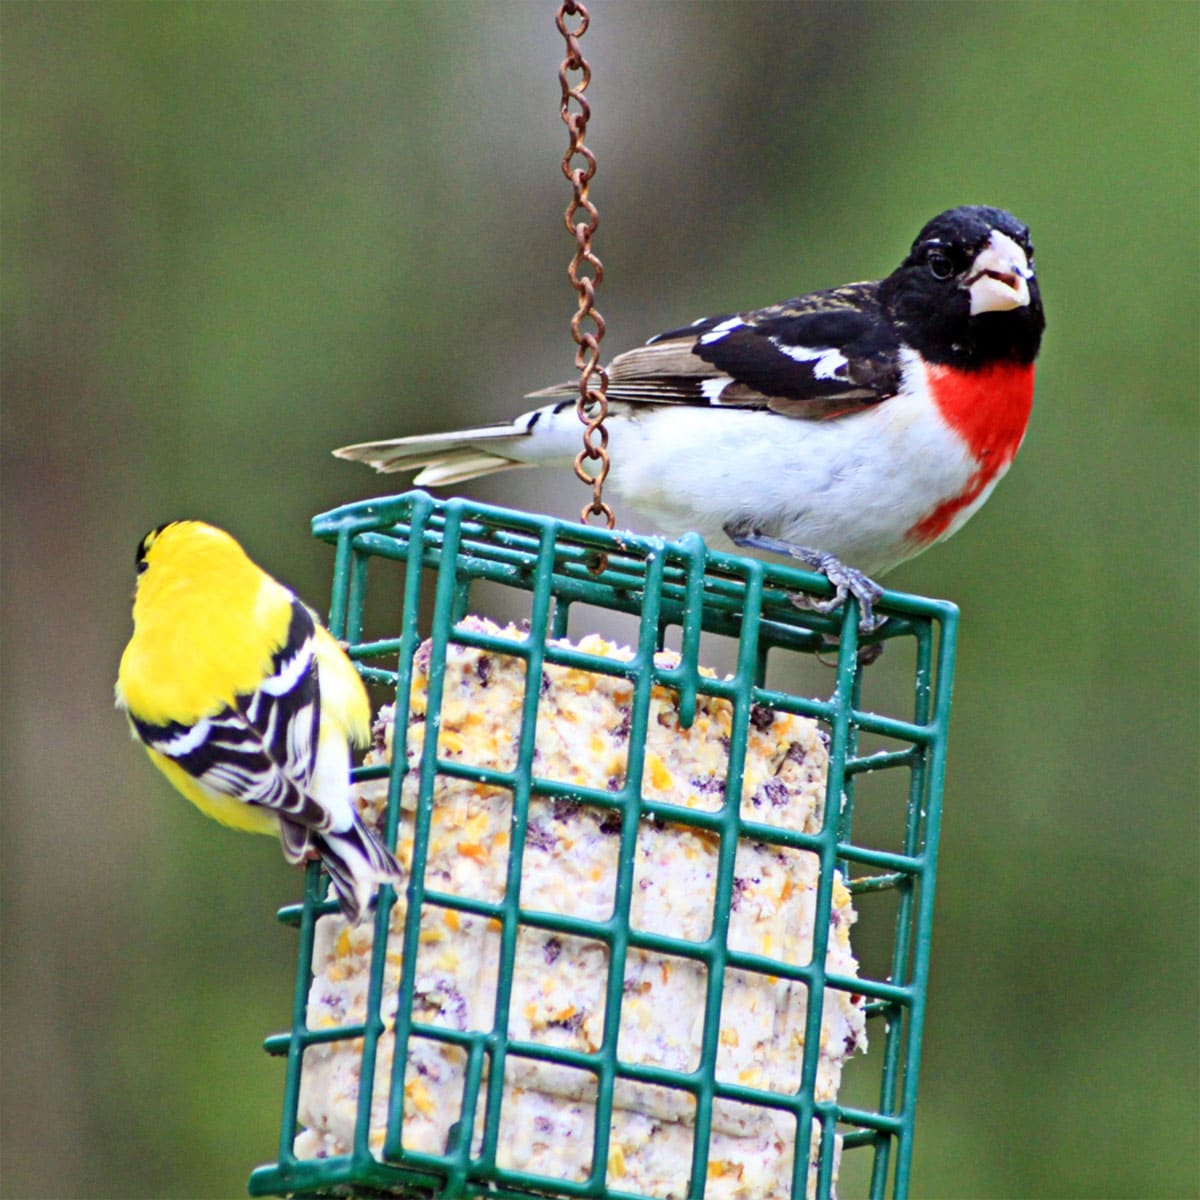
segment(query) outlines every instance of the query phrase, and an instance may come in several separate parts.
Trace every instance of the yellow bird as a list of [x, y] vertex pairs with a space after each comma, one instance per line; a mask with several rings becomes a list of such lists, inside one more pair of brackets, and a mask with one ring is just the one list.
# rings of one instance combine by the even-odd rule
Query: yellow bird
[[399, 884], [400, 870], [391, 853], [362, 821], [351, 795], [351, 744], [363, 746], [369, 738], [370, 706], [363, 682], [343, 650], [303, 603], [253, 562], [230, 534], [197, 520], [170, 522], [148, 533], [138, 545], [133, 635], [121, 658], [115, 698], [152, 761], [199, 810], [232, 828], [279, 835], [286, 860], [296, 864], [316, 853], [328, 871], [344, 914], [352, 923], [360, 920], [380, 883]]

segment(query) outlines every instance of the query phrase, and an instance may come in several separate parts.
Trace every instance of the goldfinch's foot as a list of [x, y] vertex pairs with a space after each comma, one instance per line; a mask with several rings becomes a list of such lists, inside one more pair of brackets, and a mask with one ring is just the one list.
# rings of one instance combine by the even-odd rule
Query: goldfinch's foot
[[875, 632], [888, 618], [874, 614], [874, 606], [882, 595], [883, 589], [865, 574], [846, 565], [829, 553], [800, 546], [750, 530], [739, 529], [734, 526], [726, 526], [725, 532], [738, 547], [760, 550], [792, 558], [825, 575], [835, 589], [834, 597], [818, 600], [803, 594], [794, 595], [790, 598], [796, 607], [825, 614], [835, 611], [843, 606], [849, 596], [853, 596], [860, 606], [859, 631], [865, 633]]

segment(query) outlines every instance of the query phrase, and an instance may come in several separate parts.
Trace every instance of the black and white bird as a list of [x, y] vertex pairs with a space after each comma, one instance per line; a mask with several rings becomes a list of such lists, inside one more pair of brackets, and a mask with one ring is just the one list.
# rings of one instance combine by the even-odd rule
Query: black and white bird
[[[1025, 434], [1033, 400], [1034, 368], [1045, 324], [1028, 228], [1008, 212], [985, 206], [958, 206], [925, 224], [902, 263], [887, 278], [818, 291], [757, 310], [706, 318], [666, 333], [614, 359], [608, 369], [610, 483], [615, 492], [668, 536], [694, 530], [710, 542], [786, 554], [825, 574], [836, 590], [826, 609], [856, 596], [864, 628], [871, 628], [880, 588], [871, 580], [956, 532], [983, 503], [1009, 468]], [[334, 454], [388, 472], [416, 470], [419, 486], [449, 485], [513, 467], [570, 465], [582, 444], [575, 383], [564, 383], [529, 395], [549, 402], [506, 423], [346, 446]]]

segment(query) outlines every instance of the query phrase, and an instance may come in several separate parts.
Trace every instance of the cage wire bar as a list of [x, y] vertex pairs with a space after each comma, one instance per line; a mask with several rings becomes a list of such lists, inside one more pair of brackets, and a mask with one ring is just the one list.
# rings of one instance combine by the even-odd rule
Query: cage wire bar
[[[383, 1147], [374, 1155], [369, 1140], [378, 1045], [387, 1024], [381, 1014], [392, 890], [384, 888], [376, 911], [365, 1020], [313, 1029], [306, 1019], [317, 919], [333, 910], [318, 863], [310, 864], [302, 903], [282, 909], [279, 919], [299, 929], [299, 955], [290, 1031], [267, 1039], [267, 1051], [288, 1057], [278, 1161], [251, 1174], [251, 1195], [419, 1195], [439, 1198], [548, 1196], [643, 1200], [643, 1194], [607, 1187], [608, 1138], [617, 1081], [630, 1080], [686, 1092], [695, 1099], [691, 1175], [671, 1194], [701, 1200], [705, 1192], [713, 1105], [718, 1099], [771, 1108], [795, 1117], [791, 1195], [807, 1195], [813, 1121], [821, 1127], [815, 1195], [831, 1196], [836, 1132], [846, 1153], [870, 1155], [869, 1196], [902, 1200], [908, 1192], [957, 617], [952, 604], [888, 592], [878, 607], [889, 619], [873, 640], [916, 642], [910, 714], [890, 716], [863, 708], [857, 605], [829, 615], [798, 609], [789, 598], [797, 592], [830, 594], [827, 582], [798, 568], [713, 552], [694, 534], [672, 543], [414, 491], [400, 496], [351, 504], [314, 518], [314, 533], [337, 546], [329, 626], [369, 680], [394, 690], [396, 705], [392, 767], [357, 768], [356, 778], [390, 776], [385, 834], [396, 845], [414, 655], [424, 638], [431, 639], [427, 715], [437, 722], [448, 644], [524, 658], [526, 680], [539, 678], [545, 662], [623, 677], [634, 687], [628, 763], [622, 790], [606, 792], [532, 777], [539, 688], [526, 686], [516, 769], [495, 770], [438, 757], [436, 736], [424, 739], [404, 929], [388, 1118]], [[605, 922], [520, 906], [522, 853], [531, 797], [567, 799], [620, 814], [620, 853], [613, 911]], [[529, 927], [601, 941], [608, 949], [603, 1043], [595, 1053], [513, 1039], [508, 1022], [517, 932]], [[572, 1067], [595, 1078], [591, 1171], [583, 1181], [517, 1171], [497, 1163], [498, 1124], [508, 1058]], [[808, 989], [801, 1087], [784, 1095], [716, 1078], [722, 990], [727, 968], [799, 981]], [[816, 835], [747, 820], [739, 811], [742, 761], [753, 705], [816, 719], [828, 735], [829, 763], [823, 826]], [[807, 850], [820, 859], [811, 954], [804, 966], [729, 947], [726, 942], [737, 840]], [[500, 924], [500, 966], [492, 1028], [460, 1030], [412, 1018], [421, 912], [426, 905], [491, 918]], [[497, 903], [434, 890], [425, 881], [434, 781], [438, 775], [465, 778], [512, 793], [512, 837], [505, 892]], [[617, 1052], [625, 958], [630, 949], [669, 954], [704, 964], [707, 988], [699, 1064], [691, 1073], [620, 1059]], [[643, 818], [706, 830], [719, 841], [712, 930], [700, 943], [632, 928], [628, 919], [636, 838]], [[682, 726], [692, 722], [699, 692], [733, 704], [725, 803], [716, 812], [685, 809], [641, 795], [649, 695], [654, 684], [676, 692]], [[293, 1153], [305, 1051], [316, 1044], [362, 1038], [355, 1144], [348, 1154], [310, 1161]], [[813, 1100], [826, 987], [864, 996], [872, 1049], [883, 1060], [874, 1108]], [[406, 1059], [412, 1039], [459, 1046], [466, 1057], [459, 1119], [442, 1154], [420, 1152], [402, 1145]], [[825, 970], [835, 865], [855, 896], [890, 891], [896, 898], [889, 970], [843, 978]], [[899, 849], [860, 844], [854, 837], [856, 779], [879, 770], [909, 772]], [[577, 604], [633, 615], [639, 624], [634, 657], [627, 662], [557, 645]], [[531, 594], [529, 629], [520, 643], [462, 626], [476, 583], [485, 582]], [[826, 700], [794, 695], [767, 685], [767, 654], [828, 652], [836, 644], [834, 684]], [[386, 568], [403, 573], [401, 629], [392, 637], [363, 641], [369, 565], [377, 590]], [[701, 632], [735, 640], [737, 667], [728, 679], [700, 675]], [[669, 629], [679, 629], [679, 665], [665, 668], [653, 660]], [[858, 754], [861, 734], [879, 735], [905, 748]], [[430, 582], [436, 591], [428, 630], [422, 629], [422, 590]], [[608, 556], [603, 574], [593, 574], [599, 554]]]

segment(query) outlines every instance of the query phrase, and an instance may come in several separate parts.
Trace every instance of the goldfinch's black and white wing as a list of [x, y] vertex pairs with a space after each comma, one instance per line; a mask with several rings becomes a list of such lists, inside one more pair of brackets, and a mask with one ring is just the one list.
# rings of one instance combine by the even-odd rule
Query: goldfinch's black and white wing
[[235, 704], [190, 725], [155, 725], [130, 715], [138, 735], [148, 748], [168, 759], [209, 790], [273, 812], [280, 817], [284, 850], [291, 862], [299, 861], [308, 849], [309, 833], [329, 831], [334, 819], [330, 811], [307, 790], [315, 768], [321, 716], [312, 616], [302, 604], [293, 600], [285, 643], [272, 655], [270, 671], [255, 692], [237, 697]]
[[322, 735], [322, 711], [315, 622], [308, 608], [293, 598], [285, 641], [272, 656], [270, 670], [254, 692], [236, 697], [236, 703], [187, 727], [173, 722], [158, 727], [131, 715], [137, 734], [150, 750], [175, 764], [207, 791], [270, 811], [277, 817], [284, 857], [296, 864], [315, 851], [326, 865], [347, 918], [356, 922], [366, 909], [371, 894], [381, 882], [396, 882], [400, 871], [393, 857], [362, 822], [350, 796], [350, 749], [342, 733]]

